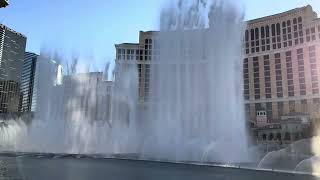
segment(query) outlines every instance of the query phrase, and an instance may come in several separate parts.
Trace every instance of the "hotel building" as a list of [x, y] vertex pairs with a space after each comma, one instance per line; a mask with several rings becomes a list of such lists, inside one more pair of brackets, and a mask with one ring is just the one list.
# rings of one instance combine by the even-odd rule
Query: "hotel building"
[[[116, 49], [116, 64], [124, 66], [137, 65], [139, 77], [139, 94], [140, 102], [148, 101], [149, 96], [150, 92], [150, 77], [151, 61], [157, 58], [159, 54], [159, 50], [157, 41], [156, 37], [159, 32], [153, 31], [148, 31], [146, 32], [140, 31], [139, 38], [139, 43], [129, 43], [117, 44], [115, 45]], [[117, 78], [117, 73], [114, 77]]]
[[3, 25], [0, 25], [0, 113], [14, 112], [18, 112], [19, 108], [20, 96], [21, 72], [22, 72], [23, 62], [25, 55], [26, 41], [26, 37], [23, 35]]
[[[239, 57], [239, 60], [243, 60], [244, 91], [245, 107], [248, 120], [255, 122], [257, 111], [266, 110], [268, 122], [271, 123], [280, 121], [281, 117], [291, 112], [295, 112], [308, 113], [312, 119], [320, 118], [320, 94], [319, 90], [320, 70], [320, 20], [317, 15], [309, 5], [304, 7], [298, 8], [282, 13], [247, 21], [247, 28], [244, 35], [244, 58]], [[140, 31], [139, 43], [130, 43], [116, 44], [116, 64], [133, 65], [138, 65], [139, 81], [139, 97], [142, 102], [147, 101], [150, 93], [150, 65], [153, 59], [158, 57], [159, 51], [157, 44], [157, 32], [153, 31], [144, 32]]]
[[247, 30], [245, 31], [244, 48], [245, 57], [243, 66], [244, 86], [244, 94], [247, 115], [251, 121], [255, 121], [256, 116], [256, 112], [263, 109], [267, 114], [267, 118], [269, 122], [278, 122], [282, 116], [292, 112], [300, 112], [309, 113], [312, 118], [319, 118], [320, 102], [319, 86], [320, 44], [320, 19], [317, 18], [317, 14], [313, 11], [310, 5], [304, 7], [295, 9], [282, 13], [248, 21]]

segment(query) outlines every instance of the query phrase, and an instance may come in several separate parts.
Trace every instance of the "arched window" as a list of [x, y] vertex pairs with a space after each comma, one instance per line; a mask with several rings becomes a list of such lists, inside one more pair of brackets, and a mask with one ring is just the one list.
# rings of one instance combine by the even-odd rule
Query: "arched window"
[[274, 135], [275, 134], [271, 133], [270, 132], [268, 140], [270, 141], [274, 139]]
[[276, 33], [274, 32], [276, 31], [275, 24], [272, 24], [271, 26], [272, 36], [275, 36]]
[[281, 133], [277, 133], [276, 135], [276, 139], [279, 141], [281, 141]]
[[266, 141], [267, 140], [267, 136], [268, 135], [264, 134], [262, 136], [263, 141]]
[[270, 29], [269, 31], [269, 26], [266, 26], [265, 30], [266, 32], [266, 37], [269, 37], [269, 33]]
[[245, 32], [245, 41], [249, 41], [249, 31], [247, 29]]
[[256, 40], [259, 39], [259, 29], [257, 28], [255, 28], [255, 38]]
[[254, 29], [251, 29], [250, 32], [250, 36], [251, 38], [249, 39], [254, 40]]
[[287, 26], [291, 26], [291, 21], [289, 19], [287, 22]]
[[281, 32], [280, 23], [277, 23], [276, 25], [276, 29], [277, 35], [280, 35]]
[[286, 132], [285, 135], [284, 139], [287, 141], [291, 141], [291, 137], [289, 132]]
[[286, 27], [286, 22], [284, 22], [286, 21], [282, 22], [282, 26], [283, 28]]
[[263, 27], [261, 27], [261, 38], [265, 38], [265, 28]]
[[298, 132], [297, 131], [294, 135], [295, 140], [299, 140], [300, 136]]

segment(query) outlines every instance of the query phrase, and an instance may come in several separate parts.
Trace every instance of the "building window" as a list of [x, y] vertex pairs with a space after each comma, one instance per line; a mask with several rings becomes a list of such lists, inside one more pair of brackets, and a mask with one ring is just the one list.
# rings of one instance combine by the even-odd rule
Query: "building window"
[[122, 49], [117, 49], [117, 58], [118, 60], [125, 59], [125, 52], [122, 52], [126, 50]]
[[135, 55], [134, 54], [135, 50], [134, 52], [134, 49], [128, 49], [127, 52], [127, 60], [134, 60]]
[[255, 53], [255, 49], [256, 51], [255, 47], [255, 43], [254, 39], [255, 41], [254, 36], [254, 29], [251, 29], [250, 32], [250, 37], [251, 43], [250, 41], [251, 45], [251, 53]]
[[319, 112], [320, 108], [320, 98], [314, 98], [313, 101], [313, 109]]
[[296, 112], [295, 107], [295, 101], [289, 101], [289, 112]]
[[270, 64], [269, 55], [265, 55], [264, 58], [264, 67], [265, 83], [265, 92], [267, 100], [269, 98], [271, 98], [271, 84], [270, 69]]
[[306, 30], [306, 41], [309, 42], [311, 41], [310, 30], [308, 27]]
[[283, 36], [282, 34], [283, 40], [283, 46], [286, 47], [288, 46], [288, 42], [287, 31], [286, 22], [283, 22], [282, 32]]
[[277, 36], [280, 36], [280, 24], [278, 23], [277, 22], [276, 27]]
[[266, 36], [265, 27], [261, 27], [261, 49], [262, 51], [266, 51]]
[[303, 49], [301, 48], [302, 49], [297, 49], [297, 53], [298, 65], [299, 79], [300, 95], [306, 95], [305, 77], [304, 72], [305, 74], [304, 65], [304, 58]]
[[286, 132], [285, 135], [284, 140], [287, 141], [291, 141], [291, 136], [289, 132]]
[[[294, 39], [295, 45], [299, 44], [300, 43], [304, 43], [303, 34], [303, 30], [302, 32], [303, 27], [302, 23], [302, 19], [300, 16], [298, 19], [298, 21], [297, 20], [295, 17], [293, 21], [294, 26], [293, 24], [294, 34]], [[299, 21], [300, 18], [301, 18], [301, 21]]]
[[255, 28], [255, 40], [259, 40], [259, 29], [257, 28]]
[[282, 75], [281, 64], [280, 53], [277, 53], [274, 55], [275, 59], [275, 68], [276, 80], [277, 96], [278, 97], [283, 97], [282, 80]]
[[250, 104], [246, 104], [245, 107], [246, 118], [249, 119], [250, 117]]
[[249, 92], [249, 77], [248, 62], [248, 58], [244, 59], [243, 67], [244, 81], [244, 96], [245, 100], [249, 100], [250, 95]]
[[286, 62], [287, 74], [288, 88], [287, 86], [288, 90], [288, 96], [290, 97], [294, 96], [294, 94], [293, 73], [292, 62], [291, 51], [287, 51], [286, 54]]
[[266, 141], [267, 140], [267, 136], [268, 135], [264, 134], [262, 136], [263, 141]]
[[277, 49], [277, 45], [276, 30], [276, 25], [274, 24], [271, 25], [272, 37], [272, 47], [273, 49]]
[[145, 51], [144, 50], [145, 54], [145, 61], [147, 61], [152, 60], [153, 50], [153, 48], [152, 39], [145, 39], [145, 49], [144, 47]]
[[271, 102], [267, 102], [266, 105], [267, 118], [269, 122], [272, 121], [273, 116], [272, 111], [272, 103]]
[[249, 32], [247, 29], [245, 32], [245, 53], [248, 54], [249, 54]]
[[142, 84], [141, 80], [142, 76], [142, 65], [140, 64], [136, 65], [138, 66], [138, 70], [139, 80], [139, 91], [140, 93], [141, 82]]
[[265, 31], [266, 37], [266, 50], [268, 50], [269, 52], [270, 48], [270, 38], [269, 40], [270, 36], [270, 30], [269, 26], [266, 26], [265, 29], [266, 33]]
[[307, 112], [307, 101], [308, 100], [305, 99], [301, 100], [301, 112]]
[[[147, 101], [148, 101], [148, 100], [150, 96], [150, 64], [145, 64], [145, 75], [144, 79], [145, 77], [144, 82], [144, 100]], [[150, 38], [149, 41], [150, 43]]]
[[310, 46], [309, 49], [309, 57], [311, 73], [312, 92], [314, 94], [319, 94], [318, 75], [318, 69], [316, 61], [316, 50], [315, 46]]
[[272, 32], [272, 36], [275, 36], [276, 32], [275, 34], [276, 31], [275, 28], [275, 24], [272, 24], [271, 26]]
[[270, 141], [272, 141], [274, 138], [274, 134], [272, 133], [270, 133], [268, 139]]
[[286, 26], [286, 22], [284, 22], [286, 21], [282, 22], [282, 27], [285, 28]]
[[254, 85], [255, 99], [260, 99], [260, 88], [259, 73], [259, 59], [258, 57], [254, 57], [253, 60], [254, 76]]
[[277, 42], [277, 48], [281, 48], [281, 30], [280, 23], [277, 23], [276, 26], [276, 32], [277, 38], [276, 36]]
[[246, 42], [249, 41], [249, 31], [247, 29], [245, 32], [245, 40]]

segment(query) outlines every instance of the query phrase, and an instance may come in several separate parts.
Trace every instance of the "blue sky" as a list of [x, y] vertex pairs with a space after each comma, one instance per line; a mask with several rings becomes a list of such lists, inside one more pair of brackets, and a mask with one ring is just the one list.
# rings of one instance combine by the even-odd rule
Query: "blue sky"
[[[38, 53], [41, 46], [57, 50], [63, 54], [77, 54], [89, 64], [93, 70], [101, 70], [104, 63], [108, 61], [113, 61], [115, 52], [114, 47], [114, 43], [129, 42], [138, 42], [138, 30], [158, 30], [159, 11], [167, 0], [66, 0], [10, 0], [10, 6], [4, 9], [0, 9], [0, 22], [24, 34], [28, 37], [27, 50]], [[246, 11], [246, 19], [252, 19], [281, 12], [308, 4], [312, 5], [316, 11], [320, 14], [320, 0], [243, 0]]]

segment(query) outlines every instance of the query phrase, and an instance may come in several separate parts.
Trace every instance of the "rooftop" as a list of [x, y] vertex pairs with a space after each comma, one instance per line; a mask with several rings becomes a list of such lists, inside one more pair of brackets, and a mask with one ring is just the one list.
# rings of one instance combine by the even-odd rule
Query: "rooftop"
[[137, 46], [140, 44], [138, 43], [121, 43], [119, 44], [115, 44], [115, 47], [120, 46]]
[[160, 32], [158, 31], [140, 31], [140, 33], [151, 34]]
[[284, 12], [271, 15], [258, 18], [250, 20], [247, 21], [248, 24], [253, 24], [258, 22], [270, 20], [272, 19], [281, 17], [286, 16], [289, 14], [291, 14], [303, 11], [309, 8], [312, 10], [312, 6], [311, 5], [307, 5], [307, 6], [297, 8], [289, 10]]
[[[249, 25], [250, 24], [258, 23], [262, 21], [272, 20], [272, 19], [286, 16], [290, 14], [292, 14], [305, 11], [309, 9], [310, 10], [314, 13], [316, 14], [313, 10], [311, 5], [305, 5], [307, 6], [300, 7], [283, 12], [271, 15], [258, 18], [246, 21]], [[152, 34], [160, 32], [158, 31], [140, 31], [140, 35], [141, 33], [146, 34]], [[115, 44], [116, 47], [122, 45], [140, 45], [137, 43], [123, 43], [119, 44]], [[315, 18], [314, 21], [320, 21], [320, 18]]]
[[0, 24], [0, 27], [7, 30], [12, 32], [22, 37], [27, 38], [26, 36], [21, 33], [18, 32], [8, 27], [3, 24]]

